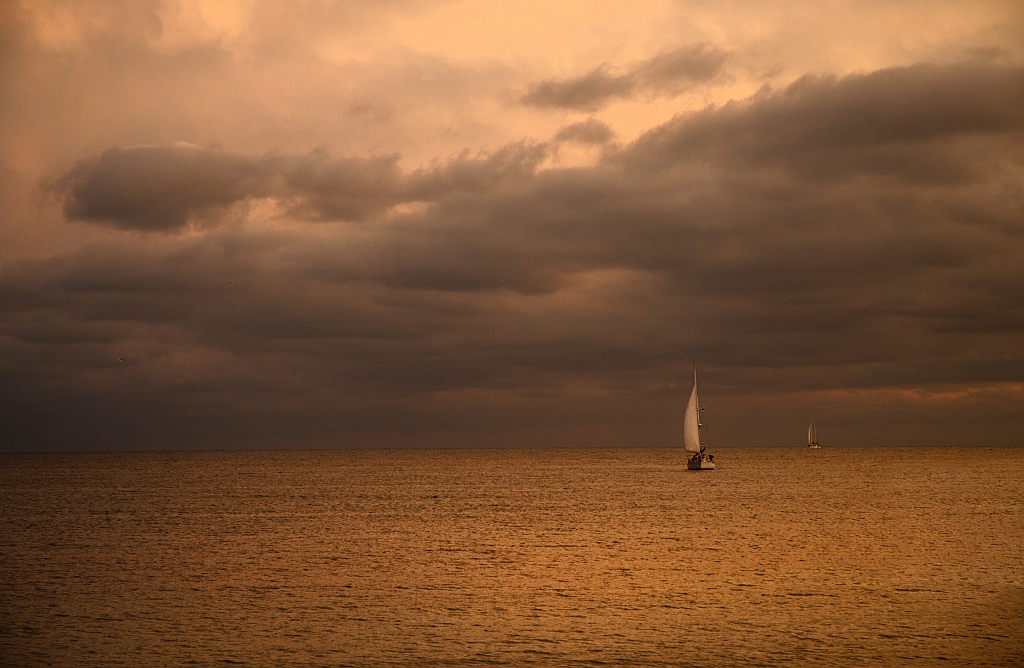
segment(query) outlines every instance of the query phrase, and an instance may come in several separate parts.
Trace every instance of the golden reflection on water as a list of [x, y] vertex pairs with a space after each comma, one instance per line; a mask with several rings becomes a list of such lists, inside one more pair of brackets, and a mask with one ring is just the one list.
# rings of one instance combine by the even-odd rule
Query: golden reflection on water
[[0, 544], [0, 651], [10, 664], [131, 665], [236, 662], [252, 665], [447, 665], [473, 663], [556, 665], [876, 665], [1020, 665], [1024, 645], [1024, 449], [899, 449], [736, 449], [719, 449], [714, 472], [686, 472], [685, 453], [677, 450], [553, 450], [252, 452], [4, 455], [0, 462], [4, 514]]

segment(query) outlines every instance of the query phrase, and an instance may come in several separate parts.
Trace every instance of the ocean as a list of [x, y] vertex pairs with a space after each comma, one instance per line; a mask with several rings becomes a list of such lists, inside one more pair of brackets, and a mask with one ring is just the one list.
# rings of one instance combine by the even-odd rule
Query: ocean
[[240, 664], [258, 666], [725, 666], [1024, 665], [1024, 448], [824, 448], [719, 448], [714, 472], [687, 472], [683, 451], [670, 449], [264, 451], [0, 455], [0, 663], [7, 665], [139, 666]]

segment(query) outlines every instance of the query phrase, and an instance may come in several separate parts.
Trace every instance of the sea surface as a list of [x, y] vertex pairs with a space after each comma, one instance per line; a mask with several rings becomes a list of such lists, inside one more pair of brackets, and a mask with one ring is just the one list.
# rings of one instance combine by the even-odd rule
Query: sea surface
[[687, 472], [683, 451], [667, 449], [565, 450], [421, 450], [0, 455], [0, 664], [92, 666], [227, 665], [401, 666], [545, 665], [729, 666], [1024, 665], [1024, 449], [722, 448], [712, 472]]

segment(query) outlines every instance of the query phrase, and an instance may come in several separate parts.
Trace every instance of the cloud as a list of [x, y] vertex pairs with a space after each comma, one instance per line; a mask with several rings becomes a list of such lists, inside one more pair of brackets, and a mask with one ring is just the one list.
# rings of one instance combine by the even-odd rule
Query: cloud
[[729, 54], [723, 49], [706, 44], [696, 44], [660, 54], [636, 64], [621, 74], [614, 74], [609, 64], [603, 64], [580, 77], [561, 80], [550, 79], [532, 85], [527, 93], [520, 98], [520, 103], [537, 107], [597, 111], [615, 99], [628, 99], [641, 95], [677, 95], [699, 84], [707, 83], [722, 77]]
[[[309, 435], [452, 429], [576, 429], [573, 442], [584, 443], [605, 425], [612, 440], [625, 433], [643, 434], [652, 443], [670, 442], [648, 411], [670, 410], [683, 392], [687, 366], [695, 356], [712, 368], [713, 392], [739, 424], [744, 397], [796, 396], [802, 410], [832, 392], [878, 391], [904, 387], [972, 385], [1004, 425], [1024, 370], [1024, 246], [1021, 242], [1024, 194], [1024, 69], [992, 63], [894, 68], [840, 78], [806, 77], [784, 89], [678, 116], [622, 147], [609, 148], [596, 166], [540, 170], [548, 145], [517, 142], [487, 154], [463, 154], [418, 170], [402, 171], [394, 157], [336, 158], [321, 150], [302, 155], [252, 155], [179, 145], [111, 149], [73, 168], [61, 182], [70, 215], [134, 230], [173, 230], [202, 213], [214, 220], [200, 235], [119, 234], [69, 253], [0, 266], [0, 352], [5, 420], [20, 429], [47, 416], [44, 406], [72, 406], [54, 422], [98, 434], [112, 426], [88, 411], [117, 416], [124, 406], [182, 440], [189, 424], [208, 424], [208, 440], [224, 429], [258, 440], [300, 423]], [[296, 223], [283, 230], [254, 222], [218, 227], [216, 211], [249, 197], [279, 197]], [[557, 141], [602, 140], [604, 127], [595, 121], [564, 128]], [[965, 422], [923, 411], [918, 418], [962, 432]], [[358, 225], [305, 224], [317, 218], [363, 221]], [[726, 429], [722, 436], [737, 442], [758, 432]], [[119, 425], [125, 443], [141, 432]]]
[[591, 117], [585, 121], [574, 123], [559, 130], [554, 139], [558, 141], [570, 141], [585, 144], [607, 144], [614, 136], [614, 132], [608, 125], [595, 118]]
[[185, 144], [166, 146], [115, 147], [92, 159], [82, 161], [52, 184], [52, 189], [66, 195], [64, 211], [68, 219], [107, 223], [124, 228], [157, 231], [164, 231], [183, 227], [191, 217], [205, 210], [229, 205], [241, 199], [269, 194], [275, 169], [271, 158], [261, 159]]
[[260, 157], [185, 144], [111, 148], [94, 158], [84, 160], [49, 184], [49, 189], [63, 198], [67, 219], [106, 224], [125, 229], [165, 232], [180, 230], [204, 215], [212, 216], [205, 224], [216, 222], [217, 214], [234, 204], [268, 196], [288, 202], [293, 213], [329, 220], [360, 221], [403, 203], [433, 201], [453, 193], [486, 190], [502, 182], [529, 178], [545, 156], [545, 145], [516, 142], [491, 153], [470, 156], [468, 152], [404, 175], [397, 166], [399, 155], [358, 158], [333, 158], [322, 148], [302, 156], [271, 154]]
[[[1006, 134], [1015, 137], [1024, 119], [1024, 76], [1020, 67], [985, 66], [973, 63], [946, 66], [924, 65], [896, 68], [843, 78], [805, 76], [778, 93], [765, 92], [746, 102], [708, 108], [695, 114], [682, 116], [646, 134], [633, 149], [636, 161], [656, 168], [683, 160], [763, 166], [773, 163], [797, 171], [805, 178], [842, 177], [865, 172], [923, 180], [953, 181], [972, 177], [973, 155], [952, 156], [948, 142], [960, 140], [977, 141]], [[985, 150], [978, 156], [987, 160], [991, 151]]]

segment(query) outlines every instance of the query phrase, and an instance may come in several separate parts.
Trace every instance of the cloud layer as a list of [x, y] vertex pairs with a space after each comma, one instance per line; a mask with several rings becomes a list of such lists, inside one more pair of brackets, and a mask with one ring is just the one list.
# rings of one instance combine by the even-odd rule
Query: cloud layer
[[[720, 439], [742, 444], [788, 410], [780, 397], [854, 425], [853, 409], [901, 410], [917, 419], [919, 432], [891, 431], [901, 439], [968, 438], [971, 415], [1006, 415], [989, 427], [989, 438], [1011, 443], [1024, 374], [1024, 68], [970, 63], [903, 67], [844, 77], [806, 77], [781, 90], [675, 117], [583, 168], [542, 168], [552, 144], [523, 142], [405, 172], [395, 156], [337, 159], [321, 149], [304, 155], [254, 155], [180, 144], [106, 149], [52, 181], [69, 219], [134, 231], [63, 255], [5, 264], [0, 272], [5, 417], [9, 442], [23, 448], [30, 432], [53, 448], [71, 436], [135, 446], [158, 432], [167, 444], [228, 442], [379, 443], [471, 442], [478, 430], [497, 442], [613, 444], [624, 438], [670, 445], [673, 425], [661, 418], [686, 391], [686, 370], [694, 357], [709, 365], [709, 396], [720, 396]], [[608, 142], [608, 126], [592, 120], [565, 128], [554, 141]], [[259, 201], [277, 203], [273, 220], [230, 214], [231, 206]], [[740, 426], [752, 402], [765, 412], [757, 428]]]
[[360, 221], [404, 203], [433, 202], [451, 195], [489, 190], [506, 181], [528, 178], [545, 156], [545, 146], [518, 143], [484, 156], [469, 157], [468, 151], [446, 162], [403, 175], [397, 165], [398, 155], [367, 158], [331, 158], [322, 148], [301, 156], [271, 154], [260, 157], [185, 144], [111, 148], [95, 158], [84, 160], [52, 183], [49, 188], [64, 199], [64, 213], [69, 220], [97, 222], [122, 228], [150, 231], [175, 231], [202, 217], [214, 218], [232, 205], [271, 197], [289, 204], [293, 212], [327, 220]]

